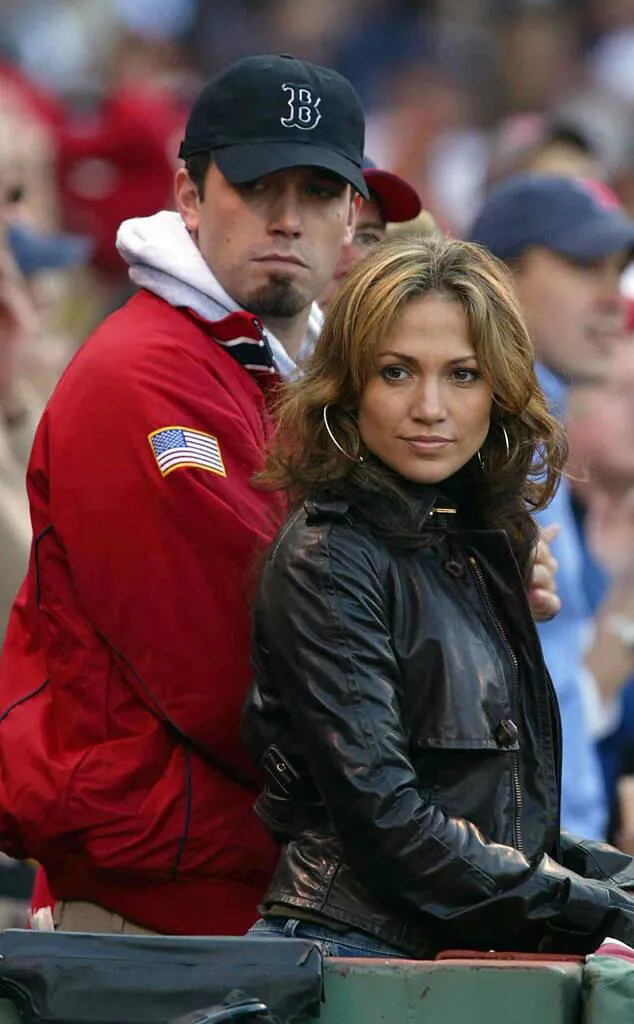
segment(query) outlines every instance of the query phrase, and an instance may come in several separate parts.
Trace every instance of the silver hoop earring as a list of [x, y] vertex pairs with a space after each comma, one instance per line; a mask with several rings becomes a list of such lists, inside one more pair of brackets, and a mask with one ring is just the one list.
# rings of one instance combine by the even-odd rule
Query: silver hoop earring
[[[501, 430], [504, 438], [506, 451], [507, 459], [510, 459], [510, 443], [508, 433], [506, 429], [503, 425], [500, 425]], [[477, 456], [481, 471], [484, 473], [485, 471], [485, 463], [481, 455], [480, 450], [477, 451]]]
[[502, 424], [501, 428], [505, 443], [507, 459], [510, 459], [510, 446], [509, 437], [506, 429]]
[[325, 427], [330, 439], [334, 445], [345, 457], [354, 462], [363, 463], [365, 460], [361, 455], [355, 456], [349, 454], [337, 440], [332, 430], [328, 421], [327, 412], [329, 408], [333, 403], [327, 403], [323, 409], [323, 420]]

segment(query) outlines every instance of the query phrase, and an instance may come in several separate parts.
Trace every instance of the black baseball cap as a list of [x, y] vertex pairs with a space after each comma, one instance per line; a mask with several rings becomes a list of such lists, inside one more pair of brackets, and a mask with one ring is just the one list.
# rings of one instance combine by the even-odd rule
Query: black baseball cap
[[205, 86], [192, 107], [179, 154], [184, 160], [196, 153], [209, 152], [226, 179], [235, 184], [241, 184], [279, 170], [303, 166], [323, 168], [347, 180], [364, 198], [368, 198], [368, 188], [362, 172], [365, 127], [363, 107], [351, 83], [336, 71], [288, 56], [264, 55], [241, 59], [220, 73]]
[[570, 259], [590, 262], [621, 251], [634, 252], [634, 223], [620, 207], [616, 197], [602, 182], [549, 175], [518, 174], [506, 180], [491, 190], [469, 233], [470, 240], [482, 244], [504, 262], [519, 257], [528, 247], [541, 246]]

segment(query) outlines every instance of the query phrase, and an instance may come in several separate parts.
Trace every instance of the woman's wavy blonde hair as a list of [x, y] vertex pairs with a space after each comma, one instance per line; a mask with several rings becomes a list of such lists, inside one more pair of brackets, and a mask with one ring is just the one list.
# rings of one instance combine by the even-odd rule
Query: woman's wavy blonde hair
[[[354, 490], [382, 495], [401, 491], [392, 471], [372, 456], [359, 463], [345, 456], [332, 443], [323, 420], [324, 406], [329, 405], [329, 422], [338, 440], [351, 455], [363, 450], [354, 420], [363, 390], [375, 370], [378, 343], [395, 328], [408, 302], [433, 293], [460, 303], [466, 315], [479, 366], [495, 397], [489, 433], [480, 453], [482, 467], [476, 458], [466, 468], [469, 504], [477, 503], [475, 518], [486, 528], [504, 527], [524, 568], [536, 535], [529, 510], [543, 509], [554, 495], [566, 461], [567, 449], [562, 429], [549, 412], [534, 370], [534, 352], [508, 269], [481, 246], [436, 236], [427, 238], [401, 237], [388, 240], [352, 269], [328, 309], [322, 334], [303, 376], [284, 391], [277, 406], [278, 425], [265, 469], [258, 482], [268, 488], [285, 490], [295, 503], [318, 489]], [[508, 438], [508, 453], [503, 428]]]

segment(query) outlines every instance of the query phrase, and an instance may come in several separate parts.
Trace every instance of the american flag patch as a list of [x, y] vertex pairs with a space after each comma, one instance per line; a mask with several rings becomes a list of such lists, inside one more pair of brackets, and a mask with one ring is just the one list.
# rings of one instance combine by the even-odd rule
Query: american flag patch
[[148, 438], [161, 473], [165, 477], [174, 470], [187, 467], [198, 468], [226, 477], [226, 472], [218, 442], [214, 436], [194, 429], [176, 426], [170, 426], [149, 433]]

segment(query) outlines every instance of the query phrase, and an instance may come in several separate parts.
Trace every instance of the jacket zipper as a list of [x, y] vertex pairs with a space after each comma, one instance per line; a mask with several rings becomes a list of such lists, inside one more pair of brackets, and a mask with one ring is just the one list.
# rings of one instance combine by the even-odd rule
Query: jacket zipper
[[[494, 623], [505, 648], [513, 664], [515, 690], [519, 690], [519, 662], [502, 624], [495, 612], [489, 595], [485, 579], [481, 569], [474, 557], [470, 556], [469, 561], [489, 614]], [[523, 853], [524, 846], [521, 828], [521, 815], [523, 802], [519, 769], [519, 751], [512, 751], [512, 776], [515, 799], [515, 811], [514, 830], [517, 849]]]

